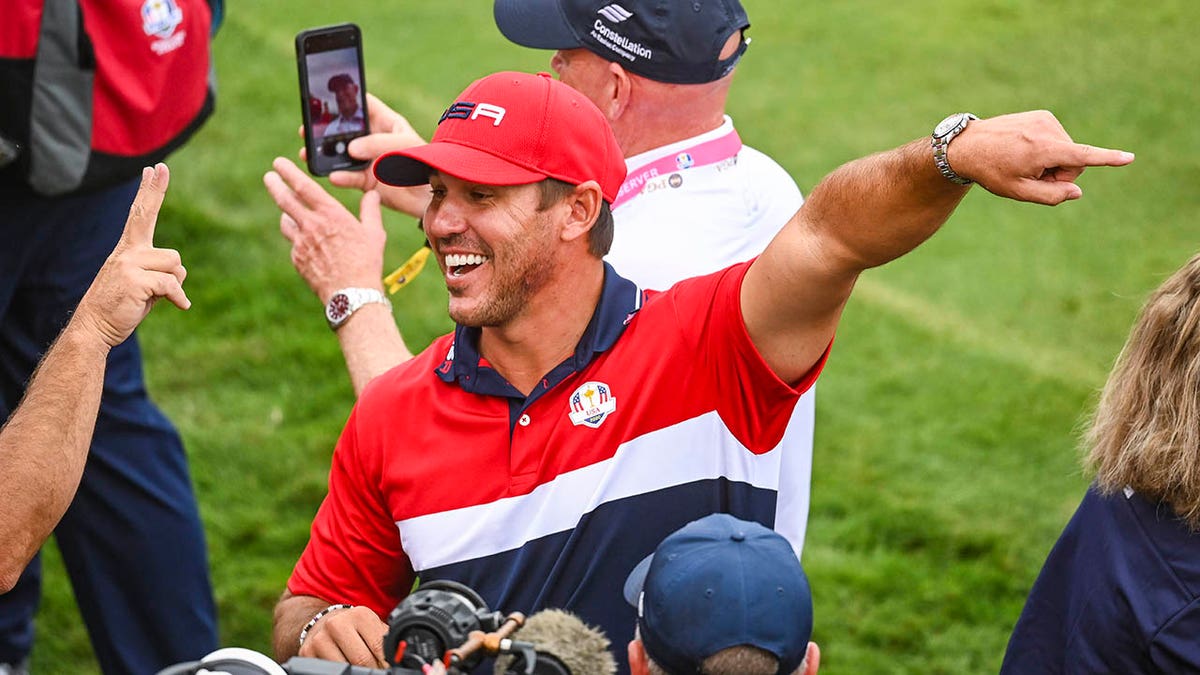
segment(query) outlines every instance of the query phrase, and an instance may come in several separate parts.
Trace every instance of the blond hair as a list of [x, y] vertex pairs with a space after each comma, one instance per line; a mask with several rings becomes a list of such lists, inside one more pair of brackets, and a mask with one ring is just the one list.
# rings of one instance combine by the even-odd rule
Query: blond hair
[[1168, 503], [1193, 531], [1200, 531], [1200, 253], [1167, 280], [1148, 299], [1108, 379], [1085, 437], [1087, 466], [1095, 471], [1097, 484], [1106, 495], [1128, 487], [1145, 496]]

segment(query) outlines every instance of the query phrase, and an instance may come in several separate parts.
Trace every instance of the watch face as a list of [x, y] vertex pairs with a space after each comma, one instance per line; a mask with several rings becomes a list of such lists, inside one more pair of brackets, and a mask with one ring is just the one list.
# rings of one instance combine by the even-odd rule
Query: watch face
[[964, 113], [957, 113], [947, 117], [936, 126], [933, 132], [933, 136], [940, 138], [952, 132], [957, 127], [961, 125], [966, 114]]
[[332, 296], [327, 306], [326, 311], [327, 319], [331, 322], [336, 323], [345, 318], [349, 312], [350, 306], [350, 301], [348, 296], [344, 293], [338, 293]]

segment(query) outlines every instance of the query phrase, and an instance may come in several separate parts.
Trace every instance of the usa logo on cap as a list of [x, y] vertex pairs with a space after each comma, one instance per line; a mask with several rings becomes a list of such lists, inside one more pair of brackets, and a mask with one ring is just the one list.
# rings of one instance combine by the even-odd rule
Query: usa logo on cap
[[458, 101], [445, 110], [438, 122], [439, 125], [448, 119], [455, 119], [474, 120], [483, 115], [493, 120], [493, 126], [500, 126], [507, 111], [504, 107], [486, 103], [478, 103], [463, 101]]

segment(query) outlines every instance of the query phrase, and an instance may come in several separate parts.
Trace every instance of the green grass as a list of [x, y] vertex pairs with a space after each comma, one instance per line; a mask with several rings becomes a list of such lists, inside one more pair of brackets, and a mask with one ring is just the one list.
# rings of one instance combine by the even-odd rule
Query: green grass
[[[962, 109], [986, 116], [1035, 107], [1054, 110], [1077, 140], [1136, 151], [1139, 161], [1126, 169], [1089, 171], [1082, 179], [1085, 199], [1054, 209], [1006, 203], [975, 189], [946, 228], [912, 255], [864, 276], [845, 316], [829, 366], [820, 383], [812, 515], [804, 559], [814, 591], [824, 673], [958, 673], [995, 671], [1028, 587], [1087, 484], [1076, 463], [1077, 432], [1145, 294], [1200, 246], [1200, 86], [1200, 50], [1190, 34], [1200, 17], [1194, 2], [984, 0], [960, 7], [932, 1], [804, 3], [749, 1], [754, 42], [740, 69], [729, 106], [744, 140], [776, 157], [806, 191], [840, 162], [926, 134], [943, 115]], [[316, 2], [234, 3], [215, 46], [220, 88], [218, 113], [172, 162], [173, 182], [159, 229], [159, 241], [180, 248], [188, 266], [192, 311], [156, 310], [142, 330], [151, 390], [185, 435], [208, 535], [224, 644], [269, 650], [271, 608], [307, 538], [308, 524], [323, 495], [330, 451], [354, 397], [315, 297], [291, 270], [276, 211], [259, 182], [274, 155], [295, 156], [298, 113], [292, 38], [302, 28], [353, 19], [364, 28], [368, 87], [428, 134], [442, 108], [472, 79], [497, 69], [546, 70], [549, 54], [511, 46], [494, 30], [486, 2], [351, 3], [336, 11]], [[97, 672], [56, 554], [51, 550], [35, 672]], [[420, 348], [449, 327], [440, 281], [427, 274], [396, 297], [396, 314], [412, 347]], [[411, 218], [389, 217], [388, 264], [399, 264], [422, 240]]]

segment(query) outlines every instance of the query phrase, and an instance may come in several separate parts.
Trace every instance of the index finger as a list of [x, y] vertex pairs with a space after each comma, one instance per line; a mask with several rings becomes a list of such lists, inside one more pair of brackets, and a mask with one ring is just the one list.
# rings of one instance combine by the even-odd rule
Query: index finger
[[152, 245], [158, 215], [166, 193], [169, 182], [169, 171], [166, 165], [160, 162], [153, 167], [143, 168], [141, 183], [130, 209], [123, 236], [126, 241], [132, 244]]
[[1133, 153], [1114, 149], [1110, 149], [1070, 142], [1063, 142], [1061, 152], [1062, 160], [1058, 162], [1058, 166], [1086, 167], [1091, 166], [1124, 166], [1134, 161], [1135, 157]]
[[315, 208], [322, 205], [335, 204], [341, 205], [324, 188], [293, 163], [285, 158], [277, 157], [272, 163], [273, 168], [287, 186], [307, 208]]

